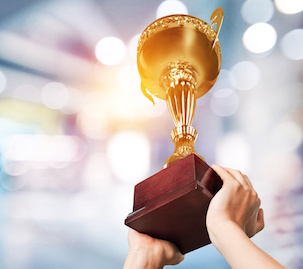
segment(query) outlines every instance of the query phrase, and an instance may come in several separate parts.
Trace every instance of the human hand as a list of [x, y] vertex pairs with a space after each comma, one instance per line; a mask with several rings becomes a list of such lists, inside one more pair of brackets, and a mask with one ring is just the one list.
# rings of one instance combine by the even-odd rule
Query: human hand
[[162, 268], [166, 265], [175, 265], [179, 263], [184, 259], [184, 255], [182, 255], [178, 249], [173, 243], [163, 240], [153, 238], [145, 234], [142, 234], [132, 229], [129, 229], [128, 241], [129, 243], [129, 252], [126, 260], [124, 265], [124, 269], [130, 268], [134, 269], [145, 268]]
[[223, 182], [223, 186], [210, 202], [206, 219], [206, 223], [210, 238], [213, 241], [218, 229], [222, 229], [223, 223], [233, 223], [240, 227], [246, 234], [249, 238], [253, 236], [264, 228], [263, 210], [259, 208], [261, 202], [256, 192], [253, 188], [251, 183], [246, 175], [244, 175], [239, 171], [231, 169], [225, 169], [214, 164], [212, 167], [216, 173], [220, 176]]

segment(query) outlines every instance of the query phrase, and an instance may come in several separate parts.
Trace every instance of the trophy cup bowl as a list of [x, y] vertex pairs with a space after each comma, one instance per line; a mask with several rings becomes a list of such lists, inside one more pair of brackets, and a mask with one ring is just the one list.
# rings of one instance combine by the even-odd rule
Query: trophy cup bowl
[[221, 60], [220, 46], [216, 39], [217, 35], [212, 26], [197, 18], [187, 15], [177, 15], [166, 17], [159, 19], [146, 28], [139, 40], [137, 58], [138, 69], [142, 80], [142, 87], [145, 87], [153, 95], [166, 101], [166, 88], [161, 81], [167, 72], [170, 66], [179, 63], [190, 69], [194, 74], [195, 78], [196, 98], [200, 97], [210, 90], [216, 80], [220, 70]]
[[[182, 253], [185, 253], [210, 243], [205, 222], [207, 209], [210, 201], [215, 194], [222, 186], [222, 182], [218, 175], [207, 165], [202, 157], [196, 153], [194, 146], [198, 133], [192, 125], [195, 110], [196, 100], [209, 91], [216, 81], [219, 74], [221, 63], [221, 55], [218, 37], [223, 17], [223, 10], [219, 7], [211, 14], [212, 26], [194, 16], [184, 15], [173, 15], [161, 18], [150, 24], [143, 32], [138, 42], [137, 59], [138, 68], [141, 79], [141, 89], [144, 95], [153, 102], [153, 96], [166, 101], [168, 109], [175, 126], [171, 134], [172, 139], [175, 145], [175, 152], [166, 160], [163, 170], [136, 185], [135, 188], [133, 212], [128, 215], [125, 221], [126, 225], [140, 232], [145, 233], [157, 238], [168, 240], [176, 244]], [[213, 29], [216, 23], [216, 31]]]

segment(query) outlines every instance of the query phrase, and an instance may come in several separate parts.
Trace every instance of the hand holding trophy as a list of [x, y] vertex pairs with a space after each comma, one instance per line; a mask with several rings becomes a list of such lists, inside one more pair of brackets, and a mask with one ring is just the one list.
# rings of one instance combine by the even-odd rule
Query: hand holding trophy
[[[137, 60], [138, 68], [141, 78], [141, 89], [145, 96], [153, 102], [153, 96], [166, 101], [168, 109], [175, 126], [171, 134], [172, 139], [175, 145], [175, 151], [165, 162], [163, 170], [136, 185], [135, 190], [133, 212], [126, 217], [125, 224], [139, 232], [148, 234], [154, 237], [174, 242], [183, 254], [210, 243], [205, 224], [205, 218], [209, 202], [222, 185], [221, 179], [205, 162], [203, 158], [196, 153], [194, 143], [197, 137], [197, 132], [192, 125], [195, 110], [196, 100], [209, 91], [216, 81], [219, 74], [221, 62], [221, 55], [218, 37], [223, 18], [223, 8], [218, 8], [211, 14], [212, 26], [199, 19], [188, 15], [172, 15], [158, 19], [148, 26], [142, 34], [138, 43]], [[216, 31], [213, 29], [216, 24]]]

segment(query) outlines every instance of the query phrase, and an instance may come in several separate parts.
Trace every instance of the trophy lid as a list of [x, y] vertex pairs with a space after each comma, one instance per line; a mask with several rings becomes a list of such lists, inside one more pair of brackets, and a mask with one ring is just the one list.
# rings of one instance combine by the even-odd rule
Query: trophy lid
[[[138, 42], [137, 59], [138, 70], [142, 80], [141, 88], [143, 92], [148, 98], [152, 100], [151, 95], [166, 100], [166, 90], [161, 83], [165, 71], [168, 66], [180, 63], [186, 67], [193, 71], [195, 78], [196, 98], [200, 97], [210, 90], [217, 78], [220, 70], [221, 62], [221, 55], [220, 46], [218, 40], [218, 35], [223, 16], [223, 10], [220, 8], [214, 11], [211, 17], [213, 23], [211, 26], [198, 18], [188, 15], [173, 15], [164, 17], [157, 20], [150, 24], [142, 33]], [[217, 24], [217, 32], [213, 28], [214, 24]]]

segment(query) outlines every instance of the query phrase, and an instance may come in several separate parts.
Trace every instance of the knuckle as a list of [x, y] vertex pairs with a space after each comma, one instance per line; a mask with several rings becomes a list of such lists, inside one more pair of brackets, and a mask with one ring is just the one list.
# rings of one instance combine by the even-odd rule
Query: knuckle
[[251, 190], [251, 194], [253, 198], [258, 199], [258, 195], [256, 191], [255, 190]]
[[243, 177], [243, 175], [240, 170], [235, 170], [235, 172], [238, 176]]
[[242, 186], [242, 187], [245, 193], [249, 195], [251, 195], [251, 190], [249, 186], [245, 185]]
[[234, 188], [238, 191], [240, 191], [243, 187], [241, 183], [237, 181], [235, 181], [233, 182]]

